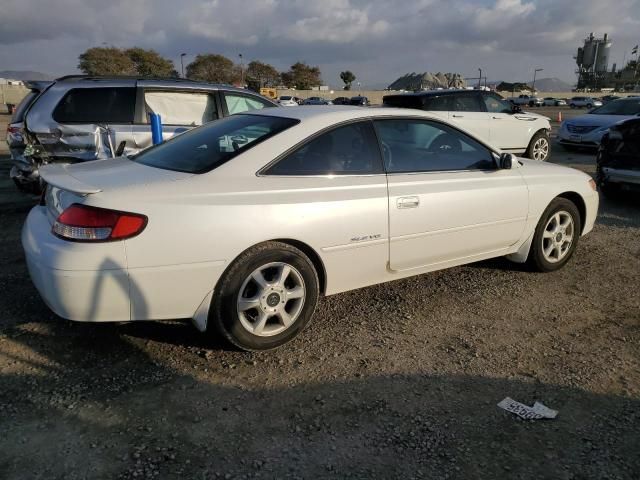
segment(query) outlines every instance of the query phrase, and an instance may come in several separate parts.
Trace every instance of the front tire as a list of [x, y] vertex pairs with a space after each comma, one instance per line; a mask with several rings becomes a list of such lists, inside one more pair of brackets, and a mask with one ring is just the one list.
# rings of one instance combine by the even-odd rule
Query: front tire
[[313, 264], [303, 252], [291, 245], [280, 242], [266, 242], [243, 252], [233, 263], [223, 275], [216, 290], [209, 315], [209, 326], [233, 345], [245, 351], [261, 351], [276, 348], [291, 340], [301, 332], [312, 316], [319, 296], [319, 283], [318, 276]]
[[545, 161], [549, 158], [551, 149], [550, 141], [549, 136], [545, 131], [539, 131], [533, 136], [525, 153], [525, 157], [539, 161]]
[[565, 198], [558, 197], [551, 202], [541, 217], [537, 225], [527, 261], [532, 268], [541, 272], [551, 272], [560, 269], [569, 261], [577, 246], [580, 234], [582, 230], [580, 215], [574, 203]]

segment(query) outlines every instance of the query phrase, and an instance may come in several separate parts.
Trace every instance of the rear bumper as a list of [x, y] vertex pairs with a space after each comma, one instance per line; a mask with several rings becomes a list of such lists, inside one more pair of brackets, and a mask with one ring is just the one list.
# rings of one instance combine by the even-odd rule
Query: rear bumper
[[616, 169], [608, 167], [602, 167], [602, 174], [605, 181], [616, 183], [623, 183], [636, 185], [640, 186], [640, 170], [632, 170]]
[[54, 313], [69, 320], [100, 322], [107, 321], [125, 321], [130, 320], [129, 282], [122, 241], [102, 244], [80, 244], [59, 239], [53, 235], [44, 207], [34, 207], [29, 214], [22, 231], [22, 243], [30, 276], [41, 297]]

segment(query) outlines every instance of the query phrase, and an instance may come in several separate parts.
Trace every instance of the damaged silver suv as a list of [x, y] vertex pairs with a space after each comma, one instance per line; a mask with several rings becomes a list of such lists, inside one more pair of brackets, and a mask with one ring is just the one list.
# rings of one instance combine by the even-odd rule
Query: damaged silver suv
[[41, 184], [38, 172], [41, 165], [49, 163], [74, 163], [135, 153], [153, 144], [148, 114], [155, 113], [161, 116], [164, 139], [207, 122], [239, 112], [277, 106], [274, 102], [253, 92], [229, 86], [204, 83], [180, 79], [150, 79], [118, 77], [66, 76], [47, 84], [31, 85], [32, 90], [18, 108], [8, 128], [7, 138], [13, 161], [11, 175], [18, 188], [26, 192], [40, 193]]

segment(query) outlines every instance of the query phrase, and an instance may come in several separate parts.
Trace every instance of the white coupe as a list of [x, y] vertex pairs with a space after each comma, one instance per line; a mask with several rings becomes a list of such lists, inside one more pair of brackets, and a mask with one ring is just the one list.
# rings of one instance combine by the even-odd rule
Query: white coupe
[[501, 154], [465, 132], [426, 112], [390, 108], [326, 107], [314, 106], [240, 114], [201, 126], [136, 155], [73, 165], [48, 165], [40, 172], [48, 185], [41, 204], [30, 211], [21, 238], [31, 276], [44, 301], [61, 317], [82, 321], [123, 321], [191, 318], [200, 331], [215, 331], [242, 350], [263, 350], [277, 347], [297, 335], [312, 316], [318, 297], [499, 256], [525, 262], [544, 272], [561, 268], [575, 252], [579, 237], [593, 229], [599, 200], [592, 178], [576, 170]]

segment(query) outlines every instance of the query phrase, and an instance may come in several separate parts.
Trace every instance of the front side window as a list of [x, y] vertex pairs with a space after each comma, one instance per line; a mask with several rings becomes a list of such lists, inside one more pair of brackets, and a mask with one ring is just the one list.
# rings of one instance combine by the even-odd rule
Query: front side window
[[144, 150], [130, 158], [134, 161], [150, 166], [163, 169], [192, 173], [204, 173], [215, 168], [257, 144], [297, 124], [298, 120], [277, 117], [254, 115], [238, 115], [207, 124], [176, 136], [171, 139], [156, 146]]
[[511, 104], [500, 98], [496, 96], [492, 95], [483, 95], [483, 99], [486, 107], [486, 110], [491, 113], [511, 113], [512, 109]]
[[71, 89], [54, 109], [53, 118], [58, 123], [85, 123], [102, 124], [117, 123], [122, 124], [133, 123], [136, 98], [136, 89], [132, 87], [99, 87], [95, 88], [85, 88]]
[[479, 95], [475, 94], [464, 94], [454, 95], [453, 102], [452, 111], [467, 112], [480, 112], [484, 111], [480, 103]]
[[382, 173], [382, 165], [379, 148], [371, 122], [367, 121], [338, 127], [311, 140], [269, 168], [264, 174], [271, 175], [290, 175], [297, 176], [320, 175], [371, 174]]
[[265, 108], [272, 107], [271, 103], [256, 97], [245, 95], [226, 92], [224, 95], [225, 101], [229, 115]]
[[496, 168], [492, 153], [485, 147], [470, 137], [448, 126], [435, 122], [405, 119], [379, 120], [374, 122], [378, 137], [381, 141], [385, 167], [388, 173], [399, 173], [468, 170], [487, 170]]
[[214, 95], [209, 93], [198, 92], [160, 91], [146, 90], [144, 94], [146, 112], [159, 114], [163, 124], [168, 125], [198, 126], [218, 118], [218, 114], [216, 108]]

